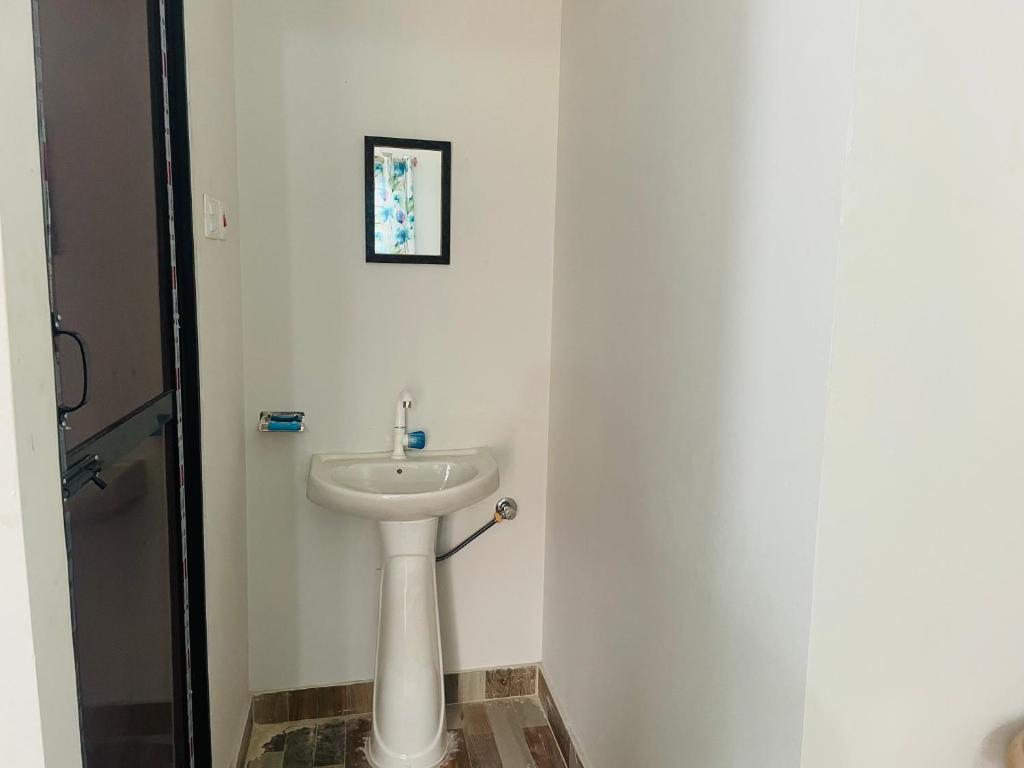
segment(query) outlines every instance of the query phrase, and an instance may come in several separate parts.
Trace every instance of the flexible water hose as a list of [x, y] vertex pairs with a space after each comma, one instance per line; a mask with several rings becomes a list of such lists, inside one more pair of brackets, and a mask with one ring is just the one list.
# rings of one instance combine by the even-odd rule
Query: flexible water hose
[[500, 522], [515, 519], [518, 509], [516, 501], [509, 497], [503, 497], [497, 502], [493, 518], [454, 547], [436, 558], [437, 563], [443, 562], [457, 553], [492, 527]]

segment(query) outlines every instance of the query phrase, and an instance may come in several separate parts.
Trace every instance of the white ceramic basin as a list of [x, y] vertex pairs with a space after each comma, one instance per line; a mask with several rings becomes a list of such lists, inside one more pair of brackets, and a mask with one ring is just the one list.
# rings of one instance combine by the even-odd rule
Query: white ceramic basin
[[485, 498], [498, 488], [499, 476], [497, 464], [487, 449], [474, 449], [439, 451], [416, 451], [403, 460], [393, 460], [388, 453], [356, 454], [322, 454], [312, 456], [307, 483], [307, 496], [313, 502], [325, 508], [380, 521], [404, 521], [425, 520], [454, 512]]
[[438, 518], [482, 500], [499, 488], [499, 472], [494, 458], [485, 450], [417, 451], [402, 459], [393, 459], [390, 453], [313, 455], [307, 482], [307, 496], [312, 502], [329, 509], [376, 520], [381, 534], [382, 555], [379, 621], [371, 735], [366, 747], [366, 759], [373, 768], [435, 768], [445, 761], [450, 744], [446, 729], [440, 632], [437, 607], [435, 549]]

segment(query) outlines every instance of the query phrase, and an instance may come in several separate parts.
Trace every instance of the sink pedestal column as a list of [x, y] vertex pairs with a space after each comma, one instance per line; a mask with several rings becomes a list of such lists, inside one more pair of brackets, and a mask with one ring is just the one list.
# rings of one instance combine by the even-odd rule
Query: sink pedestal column
[[377, 768], [434, 768], [445, 759], [448, 746], [445, 718], [443, 681], [435, 570], [435, 546], [438, 518], [407, 522], [380, 522], [383, 562], [381, 572], [380, 607], [373, 706], [372, 733], [367, 751], [370, 763]]

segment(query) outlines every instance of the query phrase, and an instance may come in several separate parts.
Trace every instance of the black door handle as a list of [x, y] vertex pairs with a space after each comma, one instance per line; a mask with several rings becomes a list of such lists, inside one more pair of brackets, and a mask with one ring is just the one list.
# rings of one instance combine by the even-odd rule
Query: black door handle
[[81, 357], [83, 374], [82, 394], [78, 403], [74, 405], [66, 405], [58, 402], [58, 414], [59, 418], [78, 410], [87, 404], [89, 391], [89, 357], [86, 343], [79, 332], [62, 329], [55, 321], [53, 334], [55, 337], [63, 335], [69, 337], [75, 341], [79, 349]]

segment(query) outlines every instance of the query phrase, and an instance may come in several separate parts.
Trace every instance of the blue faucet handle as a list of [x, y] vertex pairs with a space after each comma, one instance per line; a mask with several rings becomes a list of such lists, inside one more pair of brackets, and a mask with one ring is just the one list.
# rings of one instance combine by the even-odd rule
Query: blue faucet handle
[[413, 449], [423, 449], [426, 444], [426, 435], [424, 431], [416, 431], [408, 433], [408, 448]]

